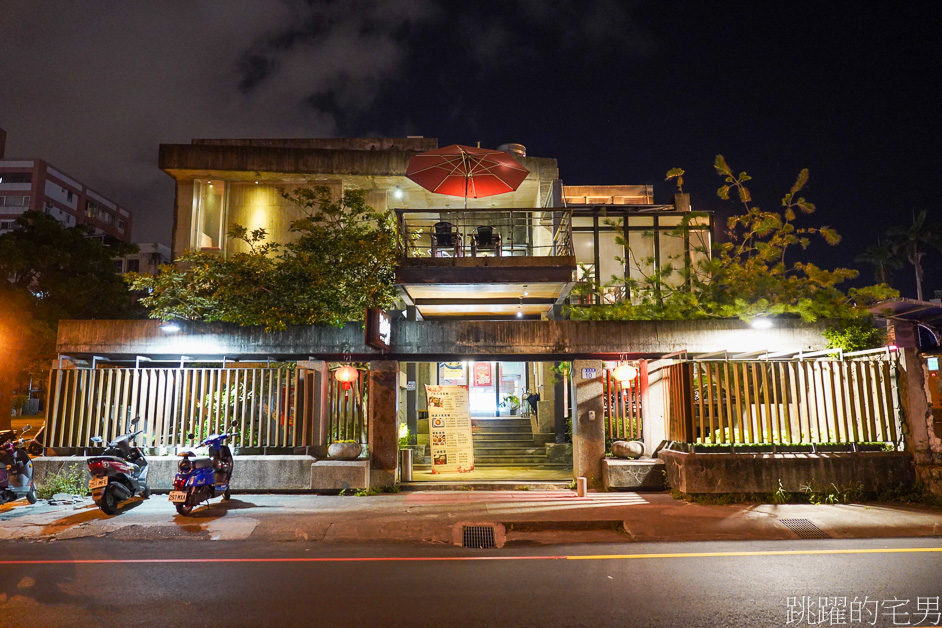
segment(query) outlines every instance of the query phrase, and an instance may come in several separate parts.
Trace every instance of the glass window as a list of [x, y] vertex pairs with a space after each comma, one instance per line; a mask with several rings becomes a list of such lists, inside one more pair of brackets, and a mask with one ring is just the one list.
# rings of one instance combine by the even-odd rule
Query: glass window
[[643, 283], [654, 274], [654, 242], [653, 231], [631, 231], [628, 235], [628, 252], [627, 256], [629, 277], [637, 281]]
[[127, 261], [127, 272], [139, 272], [140, 268], [140, 259], [131, 259]]
[[196, 245], [201, 249], [213, 249], [217, 250], [221, 248], [224, 235], [224, 223], [223, 216], [224, 206], [225, 183], [217, 180], [215, 181], [198, 181], [196, 192], [198, 196], [198, 224]]

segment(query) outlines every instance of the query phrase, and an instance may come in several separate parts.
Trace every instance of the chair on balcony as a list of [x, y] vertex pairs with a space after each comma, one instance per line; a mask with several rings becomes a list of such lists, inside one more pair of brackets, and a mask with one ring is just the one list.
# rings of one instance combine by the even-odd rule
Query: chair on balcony
[[431, 236], [431, 243], [432, 257], [440, 257], [440, 254], [448, 250], [452, 252], [454, 257], [461, 257], [462, 247], [462, 237], [450, 222], [443, 221], [434, 224]]
[[500, 234], [491, 226], [478, 226], [472, 236], [471, 251], [472, 249], [472, 256], [476, 256], [479, 250], [493, 250], [495, 255], [499, 257], [502, 255], [501, 240]]

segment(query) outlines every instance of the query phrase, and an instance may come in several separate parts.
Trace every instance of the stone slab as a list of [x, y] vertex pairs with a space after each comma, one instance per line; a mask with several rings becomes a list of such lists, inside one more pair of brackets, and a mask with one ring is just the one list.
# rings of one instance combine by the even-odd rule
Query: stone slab
[[658, 491], [667, 489], [666, 474], [666, 463], [662, 460], [637, 460], [615, 459], [608, 458], [603, 461], [603, 484], [609, 490], [647, 490]]
[[320, 460], [313, 463], [310, 470], [311, 475], [310, 488], [317, 490], [351, 490], [368, 488], [370, 479], [370, 465], [369, 460], [342, 461], [336, 460]]

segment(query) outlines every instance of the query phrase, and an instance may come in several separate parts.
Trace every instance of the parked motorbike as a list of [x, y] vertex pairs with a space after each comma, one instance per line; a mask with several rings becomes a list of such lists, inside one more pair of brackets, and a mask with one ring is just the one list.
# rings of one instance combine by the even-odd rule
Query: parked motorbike
[[0, 433], [0, 504], [16, 500], [25, 497], [30, 504], [36, 503], [37, 499], [33, 477], [33, 465], [24, 445], [25, 441], [23, 436], [32, 426], [26, 425], [17, 438], [16, 430], [6, 430]]
[[[93, 499], [100, 509], [107, 515], [113, 515], [117, 513], [119, 503], [139, 494], [145, 499], [149, 497], [151, 492], [147, 482], [148, 465], [143, 453], [134, 443], [134, 438], [144, 430], [136, 430], [117, 437], [109, 443], [102, 455], [88, 458], [87, 464], [92, 477], [89, 484]], [[139, 419], [136, 418], [129, 423], [129, 429], [134, 429]], [[101, 444], [102, 438], [96, 435], [91, 441]]]
[[[185, 451], [179, 454], [182, 458], [178, 466], [178, 470], [173, 483], [173, 489], [169, 495], [169, 500], [174, 503], [179, 514], [188, 515], [196, 505], [222, 494], [224, 502], [231, 498], [230, 484], [234, 463], [231, 451], [226, 441], [239, 433], [230, 432], [210, 435], [197, 446], [209, 448], [209, 456], [198, 456], [192, 451]], [[193, 434], [188, 434], [189, 439], [195, 438]]]
[[43, 425], [26, 445], [26, 452], [32, 456], [42, 456], [45, 450], [44, 441], [45, 424]]

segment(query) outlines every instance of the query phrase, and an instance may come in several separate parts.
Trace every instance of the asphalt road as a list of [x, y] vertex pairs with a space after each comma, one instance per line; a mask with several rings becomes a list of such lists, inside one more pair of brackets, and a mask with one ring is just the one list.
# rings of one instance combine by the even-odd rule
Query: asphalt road
[[752, 626], [826, 625], [938, 625], [942, 578], [942, 542], [938, 539], [839, 540], [748, 542], [601, 544], [488, 550], [404, 545], [171, 541], [135, 542], [96, 538], [49, 542], [0, 542], [0, 626]]

